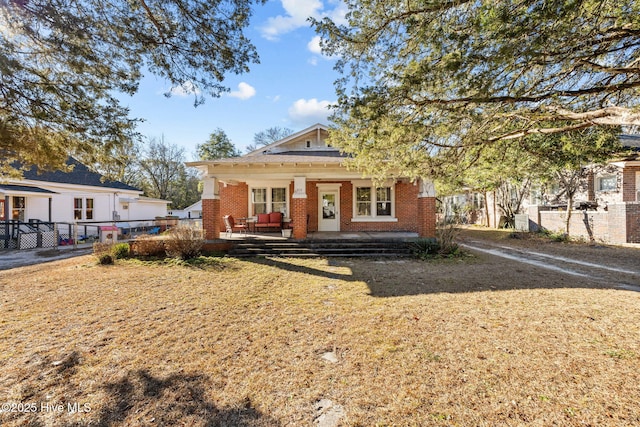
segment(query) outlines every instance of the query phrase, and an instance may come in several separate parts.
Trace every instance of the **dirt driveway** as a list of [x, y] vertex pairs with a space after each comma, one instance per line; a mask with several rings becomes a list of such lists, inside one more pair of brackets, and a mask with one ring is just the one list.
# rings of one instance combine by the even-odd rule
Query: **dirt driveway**
[[509, 231], [490, 230], [475, 228], [463, 228], [460, 233], [460, 245], [475, 254], [503, 259], [506, 269], [512, 262], [519, 266], [513, 271], [514, 276], [537, 275], [544, 271], [546, 276], [555, 274], [559, 277], [571, 278], [571, 282], [593, 283], [603, 286], [640, 291], [640, 248], [597, 245], [578, 243], [556, 242], [547, 239], [525, 234], [513, 236]]

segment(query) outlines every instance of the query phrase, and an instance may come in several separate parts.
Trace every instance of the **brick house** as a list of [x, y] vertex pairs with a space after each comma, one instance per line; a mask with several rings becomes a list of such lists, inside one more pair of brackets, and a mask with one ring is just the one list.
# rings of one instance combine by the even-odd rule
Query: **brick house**
[[317, 231], [340, 232], [374, 231], [379, 232], [414, 232], [423, 237], [435, 237], [435, 189], [430, 180], [411, 180], [405, 177], [394, 177], [378, 186], [357, 171], [347, 169], [344, 164], [345, 158], [338, 150], [325, 144], [330, 130], [325, 125], [317, 124], [285, 138], [240, 157], [186, 163], [200, 170], [204, 180], [202, 203], [203, 225], [207, 239], [218, 239], [224, 228], [223, 215], [231, 215], [237, 218], [255, 218], [259, 213], [282, 212], [286, 226], [291, 226], [295, 239], [305, 239], [308, 233]]

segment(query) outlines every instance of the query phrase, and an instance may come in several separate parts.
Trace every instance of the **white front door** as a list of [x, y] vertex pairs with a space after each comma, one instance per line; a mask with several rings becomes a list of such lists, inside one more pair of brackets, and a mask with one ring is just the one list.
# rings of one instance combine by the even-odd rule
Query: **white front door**
[[340, 212], [339, 206], [340, 194], [339, 190], [325, 191], [327, 190], [319, 190], [319, 208], [318, 231], [340, 231], [340, 222], [339, 218], [340, 216], [339, 212]]

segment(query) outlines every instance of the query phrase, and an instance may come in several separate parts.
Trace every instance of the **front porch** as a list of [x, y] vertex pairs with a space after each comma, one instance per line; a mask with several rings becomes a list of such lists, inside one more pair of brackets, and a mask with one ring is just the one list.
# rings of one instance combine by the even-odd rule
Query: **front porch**
[[221, 234], [221, 238], [215, 241], [220, 249], [224, 250], [231, 257], [354, 257], [391, 258], [412, 256], [413, 252], [412, 242], [418, 238], [418, 234], [413, 232], [314, 232], [308, 233], [306, 239], [298, 239], [286, 238], [277, 233], [243, 233]]
[[[386, 240], [391, 241], [410, 241], [419, 237], [418, 233], [412, 232], [374, 232], [370, 231], [350, 232], [331, 232], [320, 231], [316, 232], [309, 232], [305, 239], [299, 239], [298, 241], [382, 241]], [[242, 233], [230, 233], [221, 232], [219, 239], [223, 241], [232, 241], [232, 242], [252, 240], [289, 241], [297, 241], [295, 239], [283, 237], [281, 233], [260, 233], [256, 232]]]

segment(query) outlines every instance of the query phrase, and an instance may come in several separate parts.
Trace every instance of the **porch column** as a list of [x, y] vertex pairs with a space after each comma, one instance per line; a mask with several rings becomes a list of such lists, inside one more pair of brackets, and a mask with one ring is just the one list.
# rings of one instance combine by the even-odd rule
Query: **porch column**
[[203, 183], [202, 206], [202, 217], [205, 239], [211, 240], [220, 238], [220, 232], [221, 212], [219, 190], [219, 183], [218, 179], [210, 175], [205, 175]]
[[292, 197], [291, 216], [293, 223], [293, 237], [296, 239], [305, 239], [307, 236], [307, 205], [306, 182], [306, 177], [294, 177], [294, 192]]
[[430, 180], [422, 179], [419, 181], [420, 191], [418, 195], [418, 233], [420, 237], [436, 237], [436, 209], [435, 186]]

